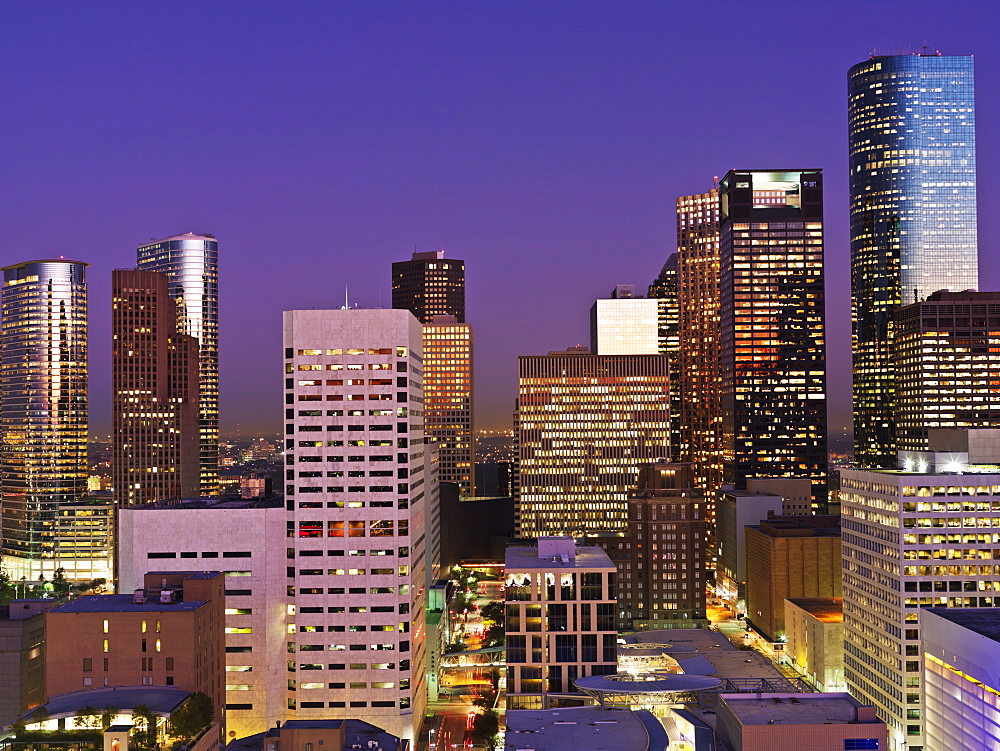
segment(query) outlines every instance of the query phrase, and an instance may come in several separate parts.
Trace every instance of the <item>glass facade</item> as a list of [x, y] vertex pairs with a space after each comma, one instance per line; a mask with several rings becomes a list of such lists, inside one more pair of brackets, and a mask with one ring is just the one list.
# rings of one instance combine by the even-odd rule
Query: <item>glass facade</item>
[[452, 315], [458, 323], [465, 323], [465, 270], [464, 261], [456, 259], [445, 259], [443, 251], [413, 253], [411, 261], [393, 262], [392, 267], [392, 308], [409, 310], [423, 323], [430, 323], [434, 315]]
[[165, 273], [168, 278], [170, 296], [177, 302], [178, 333], [190, 335], [198, 340], [199, 350], [200, 496], [217, 496], [220, 489], [218, 469], [219, 464], [218, 341], [218, 241], [212, 236], [186, 233], [139, 246], [137, 250], [137, 269]]
[[680, 315], [678, 277], [679, 255], [676, 251], [668, 257], [657, 278], [648, 288], [648, 296], [657, 300], [659, 325], [658, 329], [659, 352], [669, 358], [671, 389], [670, 403], [671, 407], [670, 420], [671, 425], [670, 456], [675, 461], [680, 457], [681, 392], [678, 387], [680, 362], [680, 342], [679, 323]]
[[874, 57], [851, 68], [848, 75], [849, 105], [851, 233], [854, 359], [855, 461], [865, 467], [894, 466], [896, 441], [892, 418], [895, 385], [891, 366], [892, 308], [926, 299], [933, 291], [975, 289], [978, 285], [973, 57], [912, 54]]
[[719, 207], [718, 190], [714, 188], [704, 193], [678, 197], [676, 203], [678, 274], [679, 342], [678, 375], [674, 390], [679, 392], [679, 422], [677, 454], [681, 461], [692, 462], [695, 474], [693, 485], [710, 499], [722, 483], [720, 437], [722, 417], [719, 356]]
[[826, 499], [827, 447], [822, 175], [819, 170], [729, 171], [720, 184], [720, 355], [722, 398], [722, 453], [724, 482], [744, 491], [748, 478], [765, 477], [811, 478], [815, 503], [823, 507]]
[[520, 486], [516, 512], [518, 536], [533, 537], [625, 529], [629, 496], [633, 493], [640, 466], [667, 456], [669, 441], [669, 380], [667, 359], [659, 355], [607, 355], [555, 353], [545, 356], [523, 356], [519, 358], [519, 402], [515, 424], [518, 436]]
[[87, 397], [87, 292], [85, 263], [56, 259], [27, 262], [3, 268], [0, 380], [0, 423], [3, 431], [2, 472], [2, 548], [4, 569], [14, 579], [38, 580], [43, 575], [50, 579], [58, 567], [65, 568], [67, 578], [90, 578], [107, 575], [107, 541], [95, 575], [93, 561], [74, 562], [78, 551], [72, 544], [63, 548], [55, 526], [64, 508], [83, 500], [87, 491], [88, 402]]
[[423, 337], [424, 429], [429, 439], [435, 441], [439, 452], [439, 481], [459, 484], [461, 495], [474, 495], [473, 382], [472, 378], [473, 348], [473, 337], [471, 325], [456, 323], [452, 317], [437, 316], [431, 324], [425, 325]]

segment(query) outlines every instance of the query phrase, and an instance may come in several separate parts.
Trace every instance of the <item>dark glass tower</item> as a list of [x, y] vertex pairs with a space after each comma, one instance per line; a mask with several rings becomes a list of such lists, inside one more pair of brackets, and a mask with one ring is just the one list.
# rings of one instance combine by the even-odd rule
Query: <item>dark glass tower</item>
[[854, 361], [854, 419], [855, 461], [862, 467], [895, 467], [897, 446], [893, 420], [895, 389], [892, 362], [892, 309], [923, 300], [937, 290], [959, 291], [977, 288], [976, 169], [973, 68], [973, 57], [912, 54], [874, 57], [849, 69], [849, 108], [851, 233]]
[[668, 257], [658, 276], [648, 288], [648, 297], [658, 299], [658, 322], [659, 352], [668, 356], [671, 385], [670, 394], [670, 413], [671, 435], [670, 458], [674, 461], [679, 460], [681, 449], [680, 429], [681, 421], [681, 392], [679, 387], [680, 345], [679, 322], [680, 314], [678, 278], [679, 253], [675, 252]]
[[194, 336], [199, 344], [200, 495], [213, 496], [219, 494], [219, 418], [218, 395], [219, 384], [218, 351], [218, 242], [213, 236], [186, 233], [139, 246], [137, 250], [137, 269], [162, 272], [167, 276], [170, 296], [177, 302], [178, 333]]
[[112, 472], [117, 506], [127, 506], [199, 496], [200, 472], [198, 393], [199, 389], [199, 347], [197, 338], [177, 332], [177, 303], [169, 294], [167, 275], [158, 272], [135, 270], [116, 270], [112, 272], [113, 302], [112, 318], [113, 418]]
[[88, 387], [87, 350], [87, 290], [85, 270], [88, 264], [61, 259], [47, 259], [16, 264], [3, 269], [0, 389], [3, 438], [2, 461], [2, 498], [3, 568], [14, 579], [38, 580], [43, 575], [51, 579], [57, 567], [65, 567], [67, 579], [107, 575], [106, 549], [101, 574], [61, 559], [66, 555], [54, 526], [65, 507], [82, 501], [87, 493]]
[[410, 261], [393, 262], [392, 267], [392, 308], [409, 310], [424, 324], [430, 323], [435, 315], [454, 315], [456, 323], [465, 323], [465, 271], [464, 260], [444, 259], [444, 251], [413, 253]]
[[748, 478], [769, 477], [809, 478], [813, 485], [813, 502], [823, 507], [826, 499], [827, 445], [822, 173], [818, 170], [750, 170], [729, 172], [720, 183], [720, 316], [723, 480], [744, 491]]

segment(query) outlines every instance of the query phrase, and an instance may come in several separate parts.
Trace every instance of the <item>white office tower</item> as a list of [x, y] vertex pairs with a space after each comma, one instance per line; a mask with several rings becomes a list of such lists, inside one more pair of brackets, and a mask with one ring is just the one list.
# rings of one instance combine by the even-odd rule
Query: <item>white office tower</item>
[[933, 748], [922, 735], [922, 697], [920, 611], [925, 608], [997, 608], [1000, 615], [1000, 480], [1000, 430], [929, 430], [930, 452], [900, 452], [901, 470], [841, 470], [843, 577], [844, 674], [850, 693], [863, 702], [876, 705], [880, 717], [888, 723], [892, 751], [914, 751]]
[[437, 501], [437, 488], [427, 481], [422, 408], [422, 325], [408, 310], [348, 310], [292, 310], [284, 312], [286, 472], [289, 607], [288, 632], [288, 704], [297, 719], [335, 719], [361, 717], [390, 733], [415, 742], [425, 710], [425, 636], [426, 518]]

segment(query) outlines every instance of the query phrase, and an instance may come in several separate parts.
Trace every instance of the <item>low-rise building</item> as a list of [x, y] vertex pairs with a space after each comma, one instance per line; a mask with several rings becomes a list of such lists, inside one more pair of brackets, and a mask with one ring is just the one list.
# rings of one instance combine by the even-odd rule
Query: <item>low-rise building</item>
[[839, 516], [783, 516], [769, 518], [745, 528], [747, 619], [757, 631], [773, 642], [782, 642], [786, 639], [784, 617], [784, 598], [811, 597], [839, 597], [841, 593], [841, 541]]
[[993, 608], [929, 608], [920, 610], [923, 698], [923, 730], [925, 749], [1000, 749], [1000, 618], [1000, 610]]
[[784, 618], [787, 641], [785, 648], [788, 657], [814, 687], [823, 692], [845, 692], [843, 644], [843, 598], [833, 598], [797, 598], [784, 600]]
[[617, 671], [616, 568], [602, 549], [595, 547], [577, 547], [572, 538], [543, 537], [538, 539], [537, 547], [508, 547], [506, 555], [506, 616], [507, 702], [510, 709], [546, 709], [555, 704], [582, 700], [574, 685], [576, 679], [584, 676], [611, 674]]
[[745, 543], [744, 532], [747, 525], [756, 524], [770, 515], [776, 515], [782, 513], [783, 501], [782, 496], [763, 491], [757, 492], [738, 490], [730, 485], [724, 485], [717, 495], [715, 510], [716, 588], [716, 595], [740, 617], [746, 612], [746, 596]]
[[667, 735], [659, 720], [649, 710], [608, 710], [596, 707], [573, 707], [549, 710], [508, 710], [506, 716], [505, 751], [520, 751], [524, 749], [543, 749], [547, 751], [601, 751], [612, 748], [616, 751], [649, 751], [666, 748], [668, 741]]
[[0, 606], [0, 728], [6, 726], [28, 710], [45, 702], [44, 667], [45, 627], [44, 613], [59, 603], [54, 600], [13, 600], [9, 604]]
[[45, 613], [46, 640], [45, 661], [46, 692], [49, 698], [82, 690], [112, 687], [165, 686], [205, 694], [212, 699], [217, 719], [223, 718], [225, 654], [223, 575], [219, 572], [189, 572], [149, 572], [144, 579], [144, 586], [130, 595], [92, 595], [80, 597]]
[[330, 751], [349, 751], [361, 749], [368, 751], [409, 751], [409, 742], [386, 732], [374, 725], [358, 719], [340, 719], [318, 720], [291, 720], [254, 735], [231, 741], [226, 747], [226, 751], [310, 751], [321, 747]]
[[877, 718], [874, 707], [863, 705], [847, 693], [769, 694], [743, 694], [719, 693], [716, 726], [717, 740], [733, 751], [773, 751], [777, 749], [809, 749], [813, 751], [844, 751], [848, 749], [887, 749], [887, 735], [886, 724]]

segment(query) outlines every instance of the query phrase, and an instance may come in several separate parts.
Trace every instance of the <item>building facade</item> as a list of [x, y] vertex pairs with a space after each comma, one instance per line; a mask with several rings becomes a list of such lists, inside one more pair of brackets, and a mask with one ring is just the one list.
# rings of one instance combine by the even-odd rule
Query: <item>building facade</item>
[[797, 670], [803, 673], [809, 683], [821, 692], [844, 692], [847, 688], [844, 677], [843, 622], [843, 604], [841, 598], [789, 598], [784, 600], [784, 620], [787, 639], [785, 651]]
[[768, 518], [745, 528], [746, 582], [747, 618], [756, 630], [773, 642], [781, 642], [787, 638], [784, 610], [785, 598], [841, 597], [841, 542], [839, 516], [785, 516]]
[[937, 291], [923, 301], [895, 309], [892, 315], [893, 326], [892, 367], [895, 379], [894, 424], [897, 446], [900, 451], [926, 451], [928, 447], [927, 433], [931, 429], [1000, 428], [1000, 392], [995, 388], [1000, 375], [1000, 292], [957, 292]]
[[737, 490], [731, 486], [724, 485], [718, 490], [714, 518], [714, 548], [716, 556], [715, 594], [741, 618], [746, 612], [746, 578], [745, 531], [747, 526], [782, 513], [783, 498], [779, 495], [751, 490]]
[[167, 275], [161, 272], [119, 269], [112, 272], [112, 472], [116, 503], [121, 506], [196, 497], [200, 492], [199, 344], [195, 337], [178, 333], [177, 301], [169, 295]]
[[720, 184], [720, 331], [723, 417], [722, 426], [723, 480], [741, 491], [750, 477], [807, 477], [812, 480], [814, 498], [821, 507], [826, 507], [827, 445], [822, 173], [818, 170], [745, 170], [728, 172]]
[[465, 323], [465, 265], [463, 260], [445, 258], [445, 250], [428, 252], [414, 252], [410, 261], [393, 262], [392, 267], [392, 308], [410, 310], [422, 324], [431, 323], [434, 316], [442, 315], [454, 316], [457, 323]]
[[87, 491], [88, 392], [86, 263], [59, 259], [47, 259], [6, 266], [0, 304], [3, 313], [0, 340], [0, 424], [4, 433], [0, 463], [2, 505], [2, 565], [11, 579], [37, 581], [43, 576], [49, 579], [62, 567], [68, 579], [108, 578], [110, 569], [107, 545], [94, 557], [81, 558], [75, 546], [64, 547], [53, 526], [62, 506], [83, 501]]
[[457, 483], [463, 496], [475, 496], [475, 459], [473, 372], [473, 333], [470, 324], [460, 323], [452, 316], [433, 316], [430, 323], [424, 324], [423, 337], [424, 430], [426, 435], [434, 440], [438, 450], [440, 481]]
[[281, 502], [226, 501], [199, 501], [120, 509], [118, 513], [118, 586], [120, 594], [129, 594], [142, 585], [148, 569], [183, 572], [197, 566], [221, 570], [225, 576], [225, 710], [227, 729], [239, 738], [258, 733], [294, 715], [287, 707], [287, 670], [275, 658], [287, 651], [287, 627], [289, 599], [287, 592], [287, 541], [284, 528], [287, 513]]
[[851, 694], [876, 706], [888, 725], [894, 748], [915, 751], [925, 746], [921, 725], [922, 709], [920, 610], [927, 607], [1000, 607], [1000, 544], [994, 536], [994, 525], [1000, 525], [1000, 476], [993, 468], [1000, 460], [1000, 451], [981, 457], [982, 465], [962, 464], [958, 475], [959, 453], [924, 454], [917, 471], [895, 470], [841, 470], [845, 678]]
[[719, 337], [720, 314], [719, 201], [717, 187], [706, 192], [677, 198], [676, 207], [678, 271], [678, 379], [671, 387], [679, 390], [679, 444], [676, 456], [680, 461], [692, 463], [696, 469], [695, 487], [712, 500], [722, 482], [721, 445], [722, 412]]
[[0, 607], [0, 726], [8, 726], [27, 711], [45, 703], [46, 699], [44, 675], [45, 625], [44, 612], [58, 604], [54, 599], [29, 600], [15, 599]]
[[573, 538], [541, 537], [535, 547], [508, 547], [506, 555], [506, 611], [507, 709], [545, 709], [563, 704], [580, 704], [585, 697], [575, 689], [574, 680], [585, 676], [617, 673], [616, 573], [614, 565], [599, 547], [576, 547]]
[[177, 327], [178, 334], [194, 337], [198, 343], [199, 355], [198, 359], [199, 381], [198, 398], [199, 420], [199, 495], [212, 496], [219, 494], [219, 452], [218, 280], [218, 243], [214, 236], [185, 233], [141, 245], [137, 249], [137, 270], [162, 272], [167, 276], [169, 295], [176, 300], [178, 318]]
[[973, 608], [951, 609], [926, 608], [920, 612], [922, 669], [924, 712], [923, 720], [925, 749], [987, 749], [1000, 747], [1000, 611], [992, 608], [986, 609]]
[[658, 300], [640, 297], [597, 299], [590, 310], [591, 330], [591, 352], [597, 355], [635, 355], [660, 353], [660, 305]]
[[942, 56], [936, 53], [875, 56], [852, 67], [848, 73], [849, 157], [854, 360], [855, 462], [864, 467], [893, 467], [896, 446], [893, 418], [895, 385], [892, 364], [892, 311], [897, 306], [921, 301], [937, 290], [971, 290], [978, 286], [976, 176], [973, 56]]
[[289, 655], [296, 672], [289, 679], [288, 701], [298, 719], [343, 718], [364, 714], [392, 734], [412, 740], [419, 732], [426, 702], [424, 596], [434, 552], [428, 551], [426, 516], [437, 503], [437, 487], [427, 476], [424, 435], [422, 325], [408, 310], [291, 310], [284, 314], [286, 441], [286, 495], [289, 554], [287, 587], [295, 615], [288, 618]]
[[671, 461], [679, 461], [681, 442], [680, 434], [681, 416], [681, 391], [678, 386], [680, 379], [680, 310], [679, 287], [679, 255], [676, 251], [669, 256], [657, 277], [648, 289], [648, 296], [657, 300], [658, 304], [659, 334], [659, 352], [670, 358], [671, 399]]
[[519, 357], [519, 391], [517, 424], [519, 456], [517, 522], [518, 536], [524, 537], [624, 529], [627, 523], [628, 500], [636, 482], [639, 466], [669, 456], [669, 376], [667, 359], [659, 355], [594, 355], [585, 350]]

